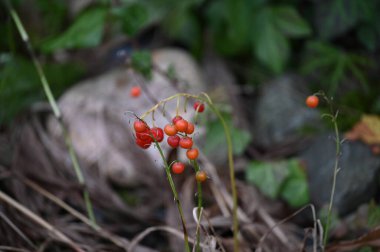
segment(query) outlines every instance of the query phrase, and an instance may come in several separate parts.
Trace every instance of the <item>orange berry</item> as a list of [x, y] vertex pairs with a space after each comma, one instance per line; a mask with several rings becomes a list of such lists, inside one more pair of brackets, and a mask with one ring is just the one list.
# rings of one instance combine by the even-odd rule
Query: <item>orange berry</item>
[[130, 96], [133, 97], [139, 97], [141, 94], [141, 88], [138, 86], [133, 86], [130, 91]]
[[204, 171], [198, 171], [196, 174], [196, 181], [198, 182], [202, 182], [206, 181], [208, 177], [207, 178], [207, 173]]
[[183, 173], [184, 169], [185, 169], [185, 165], [183, 163], [179, 162], [175, 162], [174, 164], [173, 162], [171, 169], [172, 167], [172, 172], [176, 174], [180, 174]]
[[193, 143], [193, 142], [192, 138], [188, 137], [185, 137], [181, 138], [179, 143], [180, 147], [181, 147], [185, 149], [190, 149], [192, 147]]
[[198, 149], [194, 148], [195, 149], [189, 149], [186, 153], [186, 154], [188, 158], [188, 159], [193, 160], [194, 160], [198, 157], [199, 153]]
[[186, 120], [182, 119], [177, 121], [176, 120], [175, 127], [177, 130], [177, 131], [181, 132], [185, 132], [186, 131], [188, 126], [188, 122]]
[[306, 100], [306, 105], [311, 108], [316, 108], [318, 106], [319, 102], [319, 98], [317, 96], [313, 95], [309, 96], [308, 96]]
[[169, 136], [173, 136], [177, 134], [177, 130], [175, 126], [173, 125], [167, 124], [164, 128], [164, 130], [165, 134]]
[[194, 132], [195, 128], [194, 124], [193, 124], [189, 122], [188, 121], [188, 125], [186, 130], [186, 134], [192, 134]]

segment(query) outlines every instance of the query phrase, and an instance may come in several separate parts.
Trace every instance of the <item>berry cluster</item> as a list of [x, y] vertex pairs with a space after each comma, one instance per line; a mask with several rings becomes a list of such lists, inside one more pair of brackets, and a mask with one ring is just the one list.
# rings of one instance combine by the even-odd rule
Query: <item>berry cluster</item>
[[[183, 116], [178, 115], [172, 119], [171, 123], [165, 125], [164, 129], [157, 127], [150, 128], [145, 121], [139, 118], [134, 121], [135, 139], [137, 145], [144, 149], [149, 148], [154, 141], [162, 142], [164, 138], [164, 133], [168, 136], [167, 141], [168, 145], [173, 148], [177, 148], [179, 147], [187, 150], [186, 155], [189, 160], [192, 161], [197, 159], [199, 155], [199, 152], [197, 148], [193, 148], [193, 139], [189, 135], [193, 134], [195, 130], [195, 125], [182, 117]], [[174, 162], [171, 166], [172, 172], [176, 174], [180, 174], [184, 172], [185, 166], [182, 162]], [[195, 102], [193, 107], [196, 112], [201, 114], [205, 109], [205, 105], [199, 102]], [[207, 178], [207, 174], [203, 171], [198, 171], [196, 175], [196, 180], [203, 183]]]
[[162, 142], [164, 138], [164, 134], [162, 129], [158, 127], [156, 127], [150, 128], [143, 120], [139, 119], [138, 119], [134, 121], [134, 128], [136, 136], [136, 144], [142, 148], [145, 149], [149, 148], [154, 139], [158, 142]]

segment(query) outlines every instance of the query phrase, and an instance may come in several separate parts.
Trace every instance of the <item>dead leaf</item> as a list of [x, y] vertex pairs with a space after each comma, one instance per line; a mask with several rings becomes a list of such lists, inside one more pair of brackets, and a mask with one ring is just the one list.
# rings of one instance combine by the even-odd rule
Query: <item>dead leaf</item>
[[352, 130], [346, 133], [345, 136], [348, 140], [361, 140], [367, 144], [370, 145], [380, 144], [380, 116], [374, 115], [363, 115], [360, 121], [356, 124], [355, 125]]

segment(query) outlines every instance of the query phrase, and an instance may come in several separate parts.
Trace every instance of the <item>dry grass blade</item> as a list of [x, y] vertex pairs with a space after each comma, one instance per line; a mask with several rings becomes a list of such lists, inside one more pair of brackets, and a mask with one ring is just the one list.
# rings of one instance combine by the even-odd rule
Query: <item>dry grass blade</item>
[[4, 213], [0, 211], [0, 217], [16, 232], [27, 244], [35, 249], [36, 247], [30, 239], [14, 224]]
[[[262, 244], [269, 235], [270, 234], [273, 232], [276, 227], [286, 222], [295, 216], [309, 207], [311, 208], [313, 216], [314, 221], [314, 225], [313, 229], [316, 230], [317, 222], [315, 214], [315, 210], [313, 205], [312, 204], [308, 204], [295, 212], [289, 216], [274, 224], [267, 233], [266, 233], [261, 237], [256, 250], [258, 252], [262, 251], [261, 246]], [[314, 237], [314, 243], [313, 248], [314, 252], [316, 249], [316, 245], [317, 239], [318, 238]], [[316, 231], [313, 231], [313, 236], [316, 236]]]
[[106, 238], [121, 248], [125, 249], [129, 244], [129, 243], [130, 242], [123, 238], [116, 237], [108, 232], [97, 225], [95, 225], [85, 216], [68, 205], [63, 201], [44, 189], [35, 183], [27, 179], [21, 179], [24, 183], [44, 196], [56, 204], [64, 209], [72, 215], [90, 227], [97, 232], [103, 237]]
[[67, 243], [69, 245], [76, 251], [80, 252], [84, 252], [82, 249], [69, 238], [50, 224], [40, 217], [35, 214], [25, 207], [17, 202], [2, 191], [0, 191], [0, 199], [18, 210], [19, 211], [28, 217], [33, 221], [48, 230], [54, 236], [63, 242]]
[[21, 252], [31, 252], [28, 250], [22, 249], [13, 247], [5, 246], [0, 246], [0, 251], [6, 251]]
[[[135, 237], [135, 238], [132, 239], [128, 248], [127, 247], [127, 251], [131, 252], [135, 250], [136, 245], [148, 235], [153, 232], [158, 231], [162, 231], [167, 232], [174, 235], [178, 238], [183, 240], [183, 232], [179, 231], [178, 230], [168, 226], [158, 226], [154, 227], [150, 227], [146, 229]], [[188, 241], [192, 244], [195, 244], [195, 240], [189, 237]], [[208, 248], [208, 246], [204, 244], [200, 243], [200, 247], [204, 248]]]

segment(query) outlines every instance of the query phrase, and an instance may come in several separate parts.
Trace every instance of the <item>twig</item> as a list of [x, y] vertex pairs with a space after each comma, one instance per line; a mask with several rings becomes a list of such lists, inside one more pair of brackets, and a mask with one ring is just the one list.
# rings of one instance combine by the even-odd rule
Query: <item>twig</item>
[[7, 195], [2, 191], [0, 191], [0, 199], [18, 210], [19, 211], [28, 217], [33, 221], [39, 225], [46, 229], [54, 236], [60, 240], [70, 245], [75, 251], [80, 252], [84, 252], [82, 249], [69, 238], [57, 229], [43, 219], [32, 212], [27, 208], [16, 201]]

